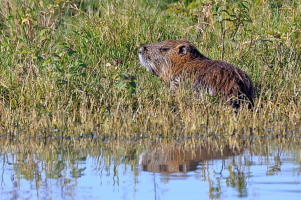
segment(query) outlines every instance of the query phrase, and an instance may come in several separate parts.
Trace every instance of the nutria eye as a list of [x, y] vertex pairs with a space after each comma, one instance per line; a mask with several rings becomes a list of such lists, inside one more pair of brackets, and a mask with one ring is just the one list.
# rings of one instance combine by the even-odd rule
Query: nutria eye
[[165, 52], [169, 50], [169, 48], [160, 48], [160, 52]]

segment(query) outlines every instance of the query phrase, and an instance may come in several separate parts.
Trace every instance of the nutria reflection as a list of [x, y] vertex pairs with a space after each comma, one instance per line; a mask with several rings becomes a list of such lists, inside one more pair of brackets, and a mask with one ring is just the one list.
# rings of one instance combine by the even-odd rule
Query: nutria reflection
[[243, 150], [229, 145], [225, 145], [221, 147], [216, 145], [206, 144], [190, 147], [182, 145], [164, 145], [153, 145], [139, 155], [139, 163], [143, 171], [146, 171], [160, 173], [174, 173], [183, 172], [183, 173], [196, 170], [200, 162], [208, 160], [219, 159], [224, 159], [230, 156], [241, 154]]

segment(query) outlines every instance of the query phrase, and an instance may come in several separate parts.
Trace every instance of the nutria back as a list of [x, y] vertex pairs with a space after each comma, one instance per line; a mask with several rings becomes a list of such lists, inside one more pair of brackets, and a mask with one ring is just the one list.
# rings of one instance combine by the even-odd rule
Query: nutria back
[[171, 89], [176, 89], [179, 85], [179, 81], [188, 79], [192, 82], [194, 87], [201, 94], [206, 93], [212, 96], [216, 96], [232, 105], [233, 108], [239, 108], [242, 104], [246, 104], [250, 108], [254, 107], [253, 100], [254, 87], [251, 80], [245, 72], [238, 68], [226, 62], [218, 60], [211, 60], [199, 52], [190, 42], [183, 40], [167, 40], [162, 42], [147, 44], [139, 49], [139, 59], [141, 64], [151, 73], [161, 78], [166, 82], [171, 83]]

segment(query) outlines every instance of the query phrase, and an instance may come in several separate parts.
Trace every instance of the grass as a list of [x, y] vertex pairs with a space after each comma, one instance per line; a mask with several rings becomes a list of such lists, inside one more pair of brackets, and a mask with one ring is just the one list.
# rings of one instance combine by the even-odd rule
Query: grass
[[[91, 1], [87, 0], [33, 1], [6, 0], [0, 2], [0, 122], [0, 134], [11, 139], [66, 137], [74, 135], [104, 139], [130, 139], [149, 138], [156, 141], [162, 138], [178, 139], [189, 138], [214, 138], [234, 136], [243, 138], [256, 137], [299, 137], [301, 112], [300, 97], [301, 68], [299, 67], [301, 46], [301, 4], [298, 0], [244, 1], [233, 0], [225, 1], [187, 1], [180, 3], [171, 1], [164, 4], [154, 1]], [[202, 101], [191, 98], [190, 91], [183, 89], [175, 96], [170, 93], [168, 87], [157, 78], [151, 75], [139, 65], [137, 53], [139, 47], [143, 44], [169, 39], [187, 39], [197, 46], [202, 53], [213, 59], [222, 59], [239, 67], [247, 72], [252, 79], [257, 91], [255, 102], [256, 112], [244, 110], [235, 115], [230, 107], [220, 104], [212, 99]]]

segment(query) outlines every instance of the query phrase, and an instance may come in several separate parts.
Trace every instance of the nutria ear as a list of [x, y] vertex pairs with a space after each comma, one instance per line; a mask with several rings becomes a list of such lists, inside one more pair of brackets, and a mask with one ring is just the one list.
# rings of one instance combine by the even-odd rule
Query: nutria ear
[[179, 47], [179, 55], [182, 56], [186, 55], [188, 53], [188, 49], [189, 47], [185, 45], [183, 45]]

